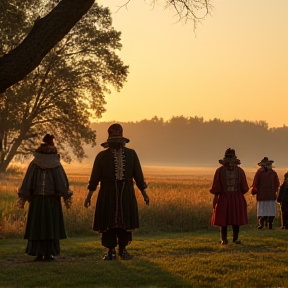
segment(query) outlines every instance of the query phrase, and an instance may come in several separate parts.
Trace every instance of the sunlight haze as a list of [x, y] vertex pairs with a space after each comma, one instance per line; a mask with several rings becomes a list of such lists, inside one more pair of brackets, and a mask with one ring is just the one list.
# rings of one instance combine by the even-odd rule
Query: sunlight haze
[[164, 8], [160, 1], [152, 8], [149, 1], [135, 0], [118, 10], [127, 1], [121, 0], [108, 1], [104, 0], [98, 2], [110, 8], [115, 29], [122, 32], [122, 48], [120, 56], [124, 63], [130, 66], [128, 80], [120, 92], [113, 91], [106, 98], [106, 111], [100, 121], [117, 121], [121, 122], [138, 121], [156, 116], [168, 121], [172, 116], [203, 117], [205, 121], [216, 118], [227, 121], [235, 120], [266, 121], [270, 127], [281, 127], [288, 124], [287, 110], [288, 74], [288, 0], [232, 0], [212, 1], [213, 11], [197, 28], [194, 34], [192, 22], [180, 23], [174, 10]]

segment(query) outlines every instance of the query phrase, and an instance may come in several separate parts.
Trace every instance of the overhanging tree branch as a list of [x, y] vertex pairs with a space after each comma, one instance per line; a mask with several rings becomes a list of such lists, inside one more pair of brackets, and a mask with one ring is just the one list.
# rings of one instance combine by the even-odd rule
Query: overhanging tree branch
[[0, 93], [4, 93], [6, 89], [23, 79], [28, 74], [36, 68], [47, 53], [61, 40], [91, 7], [94, 4], [95, 0], [62, 0], [51, 12], [44, 17], [35, 21], [34, 26], [26, 38], [14, 49], [0, 58]]

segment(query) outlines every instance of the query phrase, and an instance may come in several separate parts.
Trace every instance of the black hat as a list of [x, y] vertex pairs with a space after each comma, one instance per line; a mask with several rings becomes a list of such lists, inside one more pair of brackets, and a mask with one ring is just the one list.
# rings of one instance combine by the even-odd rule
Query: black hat
[[264, 157], [258, 164], [258, 166], [260, 166], [264, 167], [273, 163], [275, 162], [273, 160], [269, 160], [268, 157]]
[[102, 143], [101, 146], [104, 146], [102, 147], [106, 148], [108, 147], [108, 143], [115, 142], [123, 142], [128, 143], [131, 141], [123, 136], [123, 129], [121, 125], [117, 123], [113, 123], [108, 129], [108, 137], [107, 142]]
[[54, 135], [48, 134], [47, 134], [43, 137], [42, 141], [47, 144], [50, 145], [54, 145], [53, 139], [55, 138]]
[[230, 148], [228, 148], [225, 152], [224, 158], [219, 160], [220, 165], [221, 164], [224, 164], [229, 163], [238, 165], [242, 163], [240, 161], [237, 157], [235, 153], [235, 150]]

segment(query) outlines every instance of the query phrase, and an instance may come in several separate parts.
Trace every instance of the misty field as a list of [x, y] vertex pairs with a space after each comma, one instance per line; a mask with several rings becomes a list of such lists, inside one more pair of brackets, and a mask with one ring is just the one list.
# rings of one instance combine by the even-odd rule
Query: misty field
[[[279, 211], [274, 224], [275, 230], [256, 230], [256, 200], [250, 195], [246, 195], [249, 218], [249, 225], [240, 228], [240, 238], [244, 245], [231, 244], [232, 232], [228, 231], [229, 246], [219, 246], [219, 228], [210, 226], [213, 196], [209, 193], [215, 168], [187, 168], [143, 167], [148, 187], [147, 192], [150, 198], [150, 205], [146, 206], [140, 193], [136, 188], [140, 219], [140, 229], [134, 232], [133, 241], [128, 249], [134, 256], [133, 261], [101, 261], [104, 250], [100, 243], [100, 236], [91, 230], [92, 221], [97, 195], [97, 191], [92, 197], [92, 207], [85, 209], [83, 204], [87, 191], [87, 187], [91, 165], [73, 166], [65, 165], [65, 167], [74, 195], [72, 209], [63, 208], [68, 239], [61, 241], [61, 255], [52, 263], [34, 263], [33, 258], [24, 254], [26, 242], [23, 238], [28, 203], [22, 211], [14, 207], [17, 197], [16, 190], [20, 183], [24, 173], [10, 173], [0, 177], [0, 287], [146, 287], [288, 287], [288, 231], [280, 229]], [[250, 186], [256, 169], [245, 169]], [[277, 170], [281, 181], [286, 170]], [[34, 277], [40, 273], [41, 277]]]

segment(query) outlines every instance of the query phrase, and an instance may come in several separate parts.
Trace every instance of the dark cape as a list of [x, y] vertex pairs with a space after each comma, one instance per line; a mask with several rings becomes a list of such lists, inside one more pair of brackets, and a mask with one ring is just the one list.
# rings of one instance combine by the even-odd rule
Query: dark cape
[[45, 154], [42, 152], [34, 152], [34, 158], [28, 168], [22, 184], [18, 191], [18, 196], [22, 199], [29, 201], [29, 208], [26, 227], [24, 237], [24, 239], [28, 239], [28, 244], [26, 248], [26, 253], [33, 256], [44, 255], [59, 255], [60, 249], [59, 239], [63, 239], [67, 238], [65, 230], [61, 202], [61, 197], [68, 198], [69, 184], [66, 174], [60, 162], [59, 156], [56, 154]]
[[121, 227], [128, 231], [131, 231], [139, 228], [139, 220], [138, 209], [134, 187], [134, 181], [141, 192], [146, 188], [147, 188], [140, 163], [136, 152], [132, 149], [123, 147], [123, 152], [125, 164], [125, 168], [123, 172], [124, 176], [121, 181], [115, 179], [115, 166], [113, 153], [111, 148], [102, 151], [96, 156], [88, 186], [89, 191], [95, 191], [100, 182], [100, 189], [98, 194], [95, 213], [94, 215], [93, 230], [97, 231], [101, 233], [110, 229], [117, 227]]
[[288, 186], [286, 182], [285, 181], [281, 184], [280, 188], [277, 198], [277, 202], [280, 203], [282, 209], [282, 207], [288, 208]]

